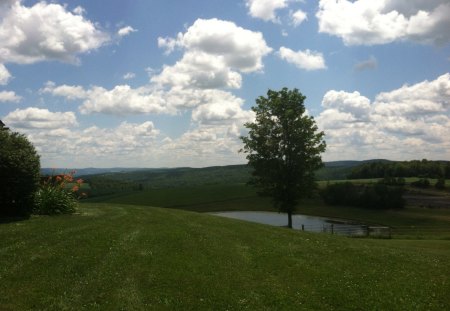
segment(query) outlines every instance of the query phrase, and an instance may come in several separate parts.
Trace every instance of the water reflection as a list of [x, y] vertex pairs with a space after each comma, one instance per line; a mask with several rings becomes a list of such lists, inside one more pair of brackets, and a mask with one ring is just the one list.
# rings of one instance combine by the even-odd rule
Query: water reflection
[[[363, 225], [340, 219], [333, 219], [315, 216], [299, 215], [293, 215], [292, 220], [294, 229], [315, 232], [325, 232], [348, 235], [365, 235], [367, 232], [367, 227]], [[254, 222], [276, 226], [287, 226], [287, 214], [272, 212], [237, 211], [232, 211], [230, 212], [220, 212], [212, 213], [210, 214], [231, 218]]]

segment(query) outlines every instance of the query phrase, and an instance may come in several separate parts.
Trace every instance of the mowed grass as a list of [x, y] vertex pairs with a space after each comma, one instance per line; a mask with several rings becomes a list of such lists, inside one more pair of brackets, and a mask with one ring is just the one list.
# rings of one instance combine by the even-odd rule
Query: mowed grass
[[[158, 206], [200, 212], [235, 211], [275, 211], [269, 198], [259, 197], [255, 189], [244, 184], [231, 184], [229, 185], [217, 185], [177, 188], [155, 189], [95, 198], [86, 201], [91, 202], [100, 202], [118, 204], [128, 204], [148, 206]], [[369, 225], [380, 225], [392, 227], [393, 237], [429, 239], [450, 239], [450, 209], [407, 208], [399, 210], [374, 210], [351, 207], [331, 206], [324, 204], [320, 198], [303, 200], [296, 211], [301, 214], [327, 217], [348, 219]]]
[[348, 238], [290, 230], [178, 210], [116, 204], [83, 204], [78, 215], [51, 217], [34, 217], [29, 220], [0, 224], [0, 310], [154, 310], [445, 310], [450, 310], [450, 241], [381, 240]]

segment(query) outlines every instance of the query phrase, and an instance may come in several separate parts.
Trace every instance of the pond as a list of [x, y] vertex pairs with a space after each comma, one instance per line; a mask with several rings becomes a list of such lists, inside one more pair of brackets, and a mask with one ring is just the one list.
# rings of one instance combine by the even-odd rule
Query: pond
[[[314, 232], [326, 232], [347, 235], [367, 235], [367, 226], [342, 219], [334, 219], [315, 216], [309, 216], [296, 214], [292, 216], [293, 228], [298, 230], [302, 230]], [[287, 226], [287, 220], [288, 222], [287, 214], [274, 212], [236, 211], [232, 211], [228, 212], [216, 212], [210, 214], [214, 215], [264, 224], [276, 226]]]

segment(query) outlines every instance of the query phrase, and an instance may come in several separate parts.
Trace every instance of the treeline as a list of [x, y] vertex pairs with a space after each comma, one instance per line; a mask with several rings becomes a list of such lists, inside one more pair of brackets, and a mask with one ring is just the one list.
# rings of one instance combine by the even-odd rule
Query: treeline
[[442, 178], [450, 179], [450, 162], [446, 161], [431, 161], [424, 159], [423, 160], [419, 160], [395, 162], [378, 161], [365, 163], [353, 168], [351, 172], [348, 176], [348, 179], [381, 178], [388, 177], [408, 177], [431, 178], [437, 179]]
[[401, 178], [386, 178], [374, 184], [356, 185], [350, 182], [331, 184], [327, 185], [325, 189], [321, 191], [321, 195], [325, 202], [330, 205], [351, 206], [373, 209], [395, 209], [404, 208], [405, 204], [405, 201], [403, 197], [404, 189], [404, 180]]

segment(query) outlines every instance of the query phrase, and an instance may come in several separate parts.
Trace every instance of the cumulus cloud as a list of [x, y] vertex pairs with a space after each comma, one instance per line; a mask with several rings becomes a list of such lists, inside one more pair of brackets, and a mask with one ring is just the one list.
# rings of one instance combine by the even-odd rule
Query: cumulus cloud
[[254, 115], [253, 111], [244, 110], [242, 109], [243, 101], [239, 98], [234, 97], [230, 100], [219, 99], [216, 101], [201, 105], [194, 109], [192, 113], [192, 120], [204, 124], [228, 124], [237, 122], [241, 127], [244, 122], [251, 121], [254, 119]]
[[163, 85], [185, 87], [189, 85], [199, 88], [240, 88], [242, 79], [240, 72], [244, 73], [263, 70], [262, 58], [272, 51], [266, 43], [261, 33], [252, 31], [239, 27], [232, 22], [215, 19], [197, 19], [184, 34], [180, 34], [175, 38], [158, 38], [158, 45], [165, 48], [170, 52], [177, 47], [186, 50], [183, 56], [174, 66], [165, 66], [160, 74], [152, 77], [152, 82]]
[[279, 22], [275, 12], [277, 10], [282, 9], [287, 7], [287, 0], [246, 0], [246, 5], [249, 10], [249, 13], [252, 17], [261, 19], [266, 21]]
[[136, 166], [147, 166], [142, 163], [146, 163], [150, 167], [151, 163], [147, 162], [153, 153], [153, 149], [156, 140], [160, 132], [150, 120], [142, 123], [133, 123], [123, 122], [117, 126], [112, 128], [103, 128], [95, 126], [75, 130], [69, 126], [58, 128], [20, 128], [21, 132], [25, 133], [36, 148], [41, 157], [43, 166], [52, 167], [64, 167], [69, 165], [70, 167], [91, 166], [101, 167], [118, 165], [129, 166], [131, 162], [137, 163]]
[[330, 91], [325, 94], [322, 103], [324, 110], [316, 119], [321, 129], [325, 131], [328, 148], [328, 154], [340, 159], [359, 159], [379, 157], [397, 159], [414, 159], [418, 156], [433, 159], [449, 158], [450, 154], [450, 143], [447, 138], [450, 134], [450, 74], [447, 73], [432, 81], [424, 81], [410, 86], [405, 85], [398, 89], [378, 94], [372, 102], [366, 97], [356, 92], [350, 93], [343, 91]]
[[198, 52], [188, 52], [174, 66], [165, 66], [159, 75], [152, 77], [152, 82], [164, 85], [174, 86], [202, 88], [206, 89], [226, 87], [227, 88], [240, 88], [242, 79], [241, 75], [227, 66], [220, 57], [216, 57], [206, 53]]
[[167, 140], [160, 146], [158, 153], [164, 156], [164, 160], [167, 165], [180, 165], [177, 163], [183, 163], [188, 166], [200, 167], [215, 165], [219, 163], [236, 164], [245, 162], [244, 156], [237, 151], [242, 147], [239, 137], [242, 133], [239, 130], [238, 126], [233, 123], [229, 125], [202, 125], [185, 133], [178, 138]]
[[121, 37], [127, 36], [128, 35], [134, 32], [137, 32], [137, 30], [130, 26], [126, 26], [121, 28], [117, 31], [117, 34]]
[[96, 86], [86, 89], [80, 86], [71, 86], [65, 85], [57, 86], [52, 82], [48, 82], [44, 88], [40, 90], [43, 93], [49, 93], [55, 96], [60, 96], [70, 100], [83, 100], [83, 104], [79, 107], [82, 114], [97, 113], [101, 113], [117, 115], [137, 114], [146, 113], [171, 113], [166, 106], [165, 101], [160, 92], [152, 91], [145, 87], [137, 88], [132, 88], [128, 85], [118, 85], [109, 90], [102, 87]]
[[49, 81], [45, 84], [45, 88], [40, 89], [40, 93], [50, 93], [55, 96], [61, 96], [66, 98], [69, 100], [81, 99], [86, 98], [88, 94], [87, 93], [82, 86], [72, 86], [66, 85], [56, 86], [55, 82]]
[[80, 62], [77, 55], [81, 53], [86, 53], [100, 47], [109, 40], [109, 36], [93, 23], [82, 16], [82, 10], [78, 9], [73, 12], [68, 12], [65, 6], [53, 3], [39, 2], [30, 7], [25, 6], [19, 1], [7, 1], [9, 4], [0, 16], [0, 63], [11, 63], [28, 64], [46, 60], [55, 60], [72, 63]]
[[62, 97], [68, 100], [82, 100], [80, 111], [85, 114], [96, 113], [101, 113], [117, 115], [143, 114], [174, 114], [181, 109], [189, 109], [204, 105], [230, 105], [234, 107], [239, 107], [243, 104], [243, 100], [228, 92], [216, 89], [205, 89], [185, 88], [175, 87], [168, 90], [146, 87], [132, 88], [128, 85], [119, 85], [110, 90], [97, 86], [86, 89], [80, 86], [74, 86], [64, 85], [58, 86], [51, 82], [47, 82], [45, 86], [40, 92]]
[[75, 114], [72, 112], [50, 112], [50, 110], [31, 107], [22, 110], [18, 109], [9, 113], [4, 119], [10, 126], [15, 128], [22, 129], [54, 129], [72, 127], [78, 125]]
[[336, 109], [340, 112], [347, 113], [354, 118], [351, 120], [366, 120], [370, 112], [370, 101], [367, 97], [361, 96], [359, 92], [347, 93], [349, 92], [331, 90], [326, 93], [323, 98], [322, 103], [323, 108], [331, 109]]
[[0, 63], [0, 85], [6, 85], [9, 81], [11, 79], [11, 75], [4, 65]]
[[320, 0], [318, 12], [316, 13], [319, 23], [319, 32], [327, 33], [341, 38], [346, 45], [367, 45], [384, 44], [396, 41], [407, 40], [428, 44], [436, 44], [441, 45], [450, 42], [450, 3], [446, 0], [420, 1], [389, 0], [383, 1], [361, 0], [352, 1], [346, 0]]
[[303, 51], [298, 51], [296, 52], [290, 49], [285, 47], [281, 47], [278, 52], [278, 56], [282, 59], [288, 62], [293, 64], [300, 69], [309, 70], [307, 71], [322, 69], [327, 69], [322, 53], [314, 51], [307, 49]]
[[22, 97], [14, 93], [16, 92], [10, 91], [0, 91], [0, 102], [14, 102], [16, 103], [21, 101]]

